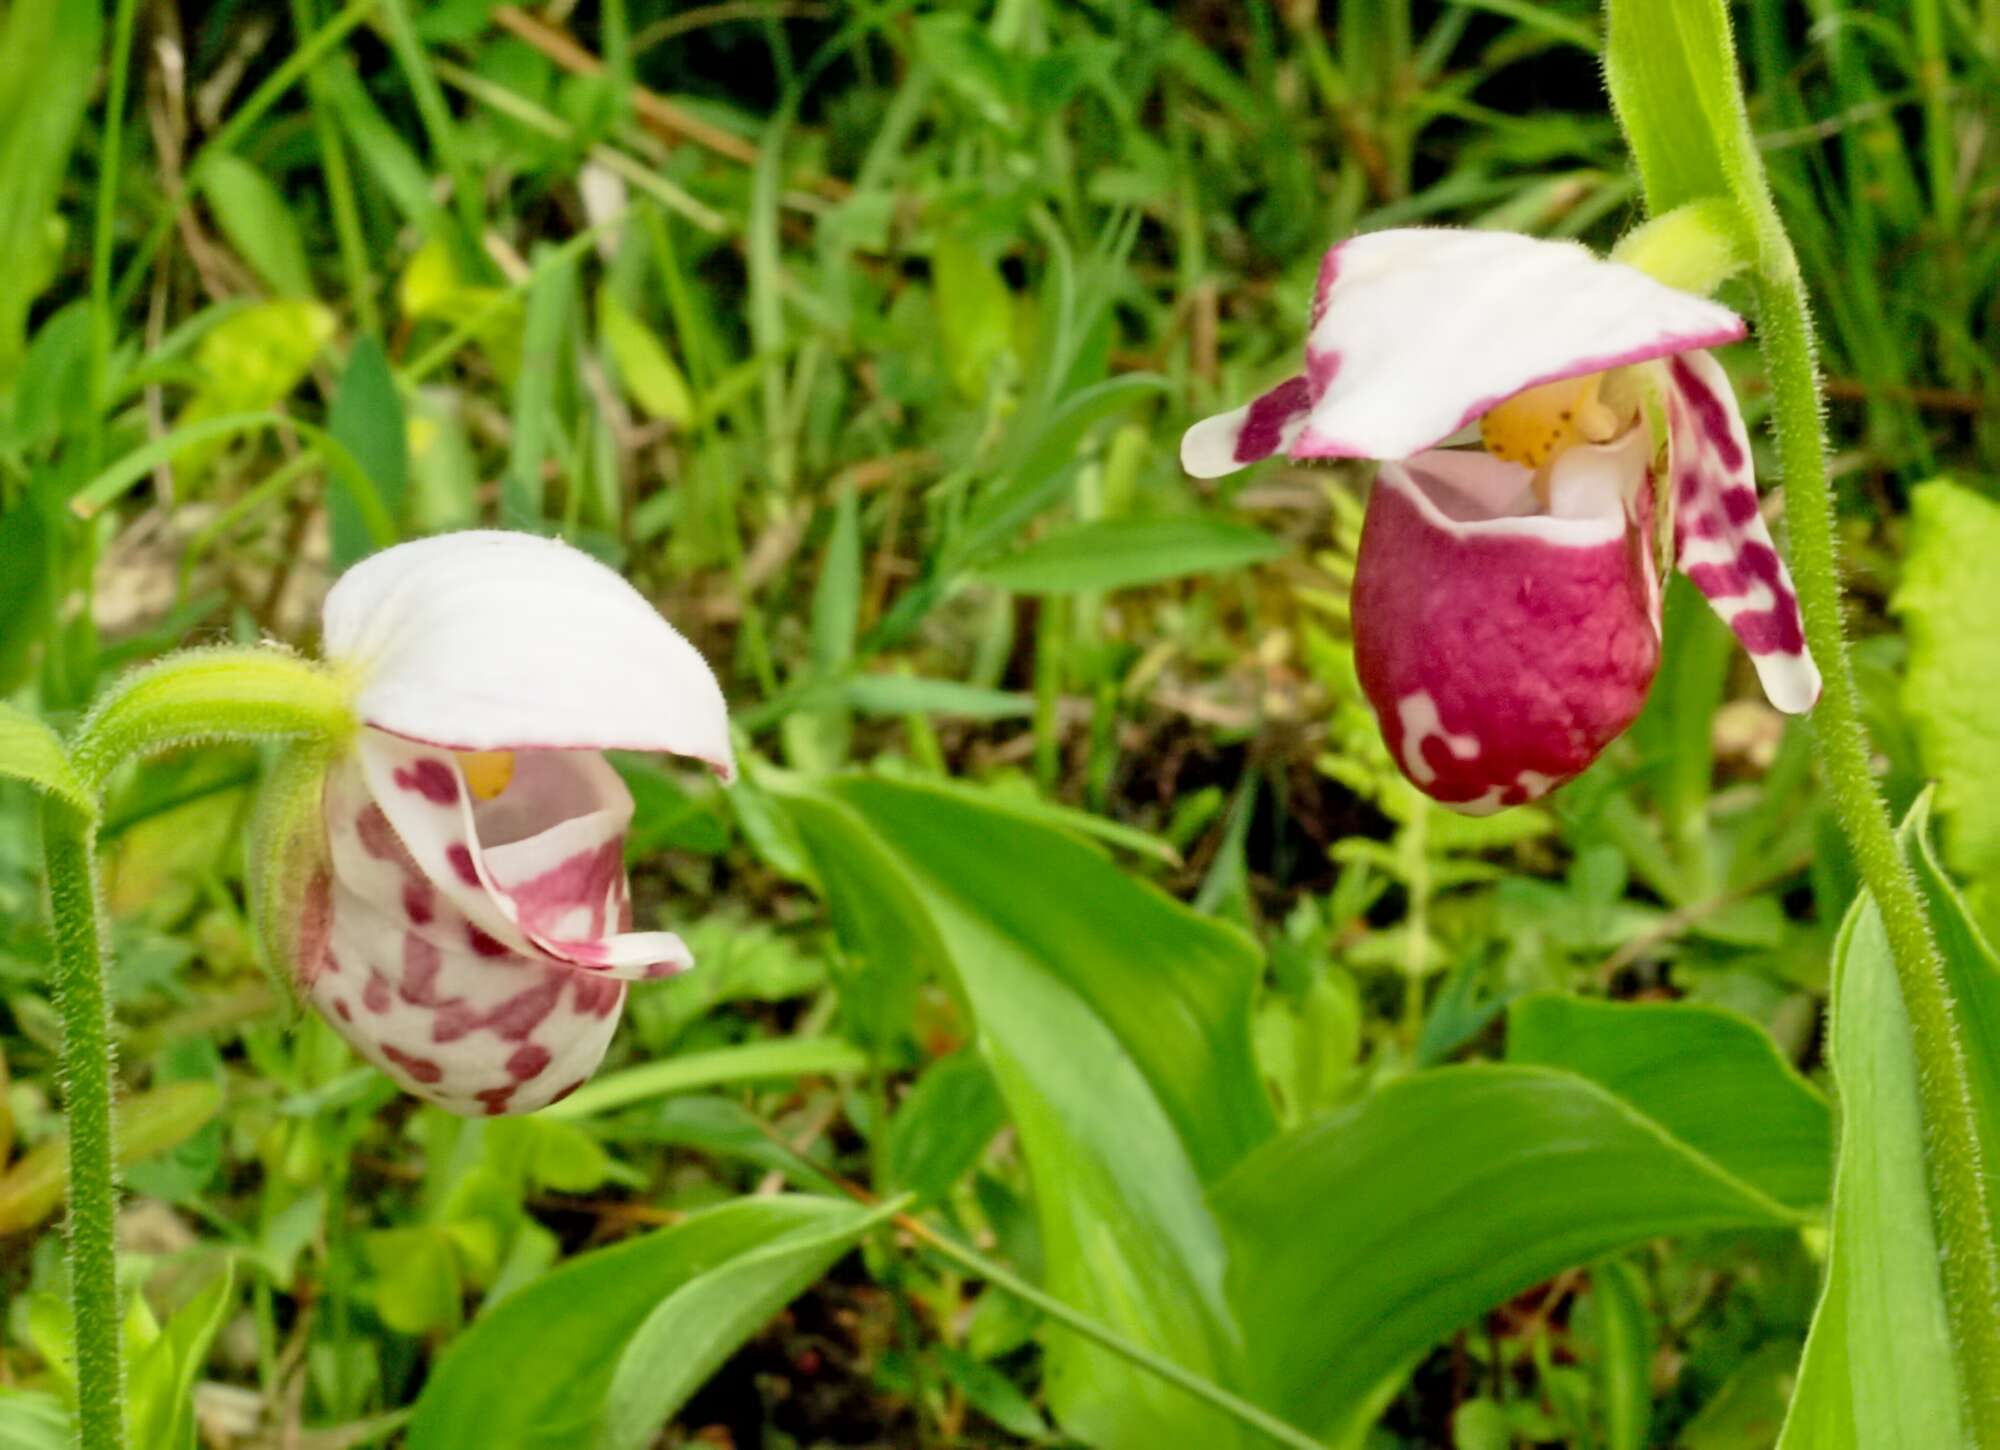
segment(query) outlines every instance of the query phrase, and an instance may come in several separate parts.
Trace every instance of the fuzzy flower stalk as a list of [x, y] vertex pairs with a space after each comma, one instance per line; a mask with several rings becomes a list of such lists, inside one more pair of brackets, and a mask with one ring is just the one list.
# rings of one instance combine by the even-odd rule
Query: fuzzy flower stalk
[[1301, 371], [1239, 409], [1194, 425], [1183, 438], [1182, 465], [1194, 476], [1218, 476], [1280, 452], [1294, 459], [1370, 458], [1381, 463], [1366, 515], [1351, 600], [1357, 671], [1394, 759], [1416, 787], [1449, 807], [1477, 815], [1536, 799], [1583, 770], [1638, 715], [1660, 663], [1662, 576], [1677, 565], [1736, 634], [1777, 709], [1800, 714], [1817, 702], [1821, 678], [1805, 642], [1795, 590], [1762, 518], [1745, 426], [1726, 373], [1707, 350], [1743, 339], [1747, 327], [1733, 311], [1575, 245], [1507, 233], [1418, 228], [1366, 233], [1331, 248], [1318, 272]]
[[634, 801], [602, 752], [613, 749], [692, 756], [728, 780], [734, 773], [723, 694], [700, 654], [621, 576], [572, 548], [530, 535], [475, 531], [402, 544], [363, 561], [338, 580], [324, 604], [324, 657], [350, 696], [357, 725], [349, 741], [296, 746], [267, 798], [256, 857], [260, 926], [297, 989], [362, 1055], [414, 1095], [460, 1115], [534, 1112], [579, 1087], [601, 1061], [623, 1007], [627, 983], [678, 974], [694, 964], [686, 944], [670, 931], [635, 930], [623, 849]]

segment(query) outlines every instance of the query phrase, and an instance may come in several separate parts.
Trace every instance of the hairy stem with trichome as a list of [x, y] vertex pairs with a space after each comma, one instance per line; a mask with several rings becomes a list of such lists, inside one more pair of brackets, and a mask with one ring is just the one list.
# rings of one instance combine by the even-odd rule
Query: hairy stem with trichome
[[124, 1444], [123, 1385], [115, 1244], [116, 1206], [112, 1108], [112, 1051], [107, 980], [102, 949], [94, 857], [94, 823], [65, 802], [51, 797], [43, 806], [45, 857], [55, 952], [55, 985], [63, 1027], [61, 1060], [68, 1134], [68, 1236], [75, 1340], [79, 1438], [84, 1450], [116, 1450]]
[[1844, 634], [1831, 496], [1809, 303], [1794, 255], [1773, 213], [1758, 228], [1757, 260], [1751, 278], [1759, 302], [1762, 346], [1770, 379], [1794, 570], [1808, 644], [1824, 675], [1824, 692], [1813, 716], [1822, 776], [1837, 818], [1853, 849], [1861, 876], [1880, 911], [1912, 1033], [1932, 1189], [1936, 1201], [1944, 1290], [1976, 1445], [2000, 1448], [2000, 1245], [1995, 1245], [1971, 1071], [1948, 982], [1920, 889], [1904, 859], [1870, 765], [1870, 751]]

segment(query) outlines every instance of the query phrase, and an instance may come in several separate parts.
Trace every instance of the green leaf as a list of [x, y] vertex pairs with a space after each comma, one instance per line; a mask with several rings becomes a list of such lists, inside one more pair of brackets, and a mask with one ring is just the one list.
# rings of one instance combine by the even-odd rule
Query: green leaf
[[64, 230], [56, 208], [78, 130], [91, 99], [102, 34], [102, 6], [59, 0], [15, 0], [0, 21], [0, 177], [0, 256], [8, 260], [0, 270], [0, 392], [11, 386], [19, 363], [30, 306], [54, 278]]
[[670, 422], [677, 428], [689, 428], [694, 421], [695, 407], [687, 382], [658, 337], [625, 307], [608, 286], [598, 290], [599, 329], [627, 392], [649, 416]]
[[33, 648], [44, 640], [52, 605], [49, 527], [39, 500], [30, 493], [0, 515], [0, 559], [7, 560], [7, 567], [0, 571], [0, 693], [10, 693], [29, 669]]
[[19, 709], [0, 700], [0, 775], [27, 782], [38, 790], [58, 797], [85, 817], [94, 817], [98, 811], [91, 791], [74, 770], [59, 738], [41, 721]]
[[1056, 533], [978, 571], [976, 577], [989, 584], [1026, 593], [1057, 593], [1128, 588], [1196, 574], [1230, 571], [1277, 557], [1285, 552], [1284, 542], [1258, 529], [1211, 517], [1191, 516], [1135, 520], [1106, 520], [1087, 523]]
[[845, 666], [853, 657], [863, 583], [858, 501], [852, 487], [843, 487], [837, 499], [820, 576], [815, 586], [811, 615], [812, 662], [817, 670], [829, 674]]
[[41, 1392], [0, 1387], [0, 1445], [9, 1450], [71, 1450], [76, 1443], [73, 1412], [57, 1396]]
[[1482, 1064], [1424, 1072], [1396, 1081], [1362, 1102], [1273, 1142], [1244, 1161], [1215, 1191], [1215, 1207], [1231, 1241], [1230, 1284], [1260, 1400], [1297, 1423], [1335, 1439], [1364, 1429], [1411, 1363], [1431, 1345], [1482, 1311], [1562, 1269], [1660, 1235], [1730, 1227], [1796, 1225], [1801, 1216], [1726, 1171], [1634, 1108], [1582, 1077], [1539, 1067]]
[[1950, 481], [1927, 482], [1912, 491], [1907, 556], [1892, 608], [1903, 620], [1910, 648], [1902, 695], [1926, 773], [1936, 780], [1945, 855], [1954, 868], [1975, 881], [2000, 881], [2000, 632], [1995, 631], [1985, 601], [1992, 560], [2000, 554], [2000, 505]]
[[941, 1059], [925, 1071], [890, 1122], [887, 1150], [888, 1177], [894, 1187], [914, 1191], [924, 1202], [940, 1198], [971, 1169], [1004, 1122], [1005, 1112], [990, 1071], [977, 1054], [966, 1050]]
[[[189, 1138], [212, 1118], [221, 1104], [221, 1091], [211, 1080], [170, 1083], [118, 1104], [116, 1147], [120, 1165], [128, 1165], [169, 1150]], [[33, 1227], [57, 1209], [65, 1197], [66, 1139], [54, 1138], [41, 1143], [13, 1163], [0, 1178], [0, 1236]]]
[[[786, 799], [848, 949], [867, 958], [942, 962], [976, 1019], [979, 1049], [995, 1075], [1035, 1181], [1048, 1289], [1149, 1349], [1219, 1383], [1241, 1378], [1239, 1350], [1223, 1296], [1224, 1246], [1203, 1201], [1203, 1181], [1225, 1171], [1272, 1132], [1273, 1112], [1258, 1080], [1249, 1045], [1249, 1001], [1261, 968], [1253, 945], [1235, 929], [1197, 914], [1119, 871], [1097, 850], [1063, 833], [949, 793], [873, 779], [849, 779]], [[1070, 1435], [1097, 1444], [1195, 1443], [1222, 1448], [1243, 1443], [1239, 1426], [1118, 1358], [1050, 1328], [1048, 1396]]]
[[1827, 1203], [1832, 1161], [1832, 1123], [1828, 1102], [1785, 1061], [1767, 1033], [1750, 1021], [1722, 1009], [1694, 1003], [1617, 1003], [1548, 994], [1523, 999], [1509, 1007], [1508, 1061], [1564, 1069], [1591, 1080], [1656, 1121], [1665, 1130], [1736, 1177], [1792, 1208], [1809, 1211]]
[[865, 1071], [868, 1058], [850, 1043], [833, 1038], [783, 1038], [673, 1057], [597, 1077], [566, 1099], [543, 1110], [541, 1116], [556, 1119], [582, 1118], [649, 1099], [734, 1082]]
[[931, 257], [933, 290], [948, 368], [955, 386], [966, 399], [976, 401], [986, 395], [994, 365], [1011, 352], [1013, 332], [1013, 297], [1002, 276], [967, 239], [954, 235], [941, 235], [933, 247]]
[[1728, 16], [1723, 0], [1608, 0], [1605, 70], [1613, 105], [1639, 167], [1650, 212], [1657, 217], [1690, 202], [1718, 196], [1733, 199], [1746, 219], [1761, 218], [1769, 209], [1761, 165], [1744, 106]]
[[557, 261], [545, 247], [536, 254], [537, 271], [528, 289], [521, 366], [512, 397], [513, 437], [501, 490], [503, 526], [530, 529], [542, 523], [544, 504], [543, 464], [556, 448], [559, 428], [556, 401], [564, 345], [576, 283], [577, 269], [574, 255], [565, 254]]
[[[338, 383], [328, 417], [327, 432], [347, 449], [372, 482], [381, 508], [397, 521], [403, 517], [409, 486], [408, 431], [400, 395], [381, 343], [371, 336], [357, 341]], [[377, 548], [362, 501], [356, 497], [345, 476], [336, 472], [329, 482], [328, 511], [331, 534], [331, 561], [337, 573]]]
[[233, 1264], [225, 1258], [220, 1271], [177, 1310], [157, 1338], [134, 1358], [130, 1374], [128, 1416], [134, 1445], [152, 1450], [195, 1450], [194, 1384], [206, 1361], [209, 1348], [233, 1300], [234, 1282]]
[[1865, 894], [1850, 911], [1836, 943], [1829, 1050], [1843, 1110], [1827, 1273], [1780, 1446], [1782, 1450], [1903, 1450], [1962, 1444], [1961, 1392], [1941, 1281], [1923, 1151], [1924, 1132], [1908, 1023], [1879, 911]]
[[598, 1450], [637, 1450], [655, 1443], [660, 1428], [734, 1349], [827, 1270], [868, 1231], [901, 1209], [897, 1202], [872, 1210], [835, 1200], [803, 1199], [817, 1219], [689, 1278], [664, 1298], [632, 1335], [619, 1360], [603, 1410], [597, 1437]]
[[200, 170], [200, 187], [227, 240], [278, 296], [312, 296], [313, 288], [305, 247], [288, 203], [275, 185], [248, 161], [224, 152], [205, 153]]
[[1021, 430], [993, 465], [998, 481], [974, 508], [954, 549], [953, 567], [977, 564], [987, 552], [1006, 543], [1028, 519], [1052, 502], [1066, 484], [1084, 439], [1097, 425], [1164, 389], [1165, 380], [1149, 374], [1126, 374], [1080, 389], [1051, 410], [1038, 428]]
[[169, 454], [176, 468], [195, 475], [205, 471], [221, 451], [224, 429], [212, 434], [203, 430], [236, 415], [274, 408], [297, 387], [335, 331], [334, 314], [318, 303], [307, 299], [287, 298], [252, 305], [230, 314], [204, 333], [196, 348], [195, 362], [202, 378], [201, 386], [176, 417], [173, 433], [133, 451], [129, 459], [178, 438], [178, 446]]
[[1648, 1443], [1652, 1410], [1652, 1366], [1658, 1346], [1658, 1331], [1646, 1307], [1640, 1274], [1625, 1260], [1609, 1260], [1593, 1267], [1591, 1301], [1599, 1366], [1599, 1390], [1604, 1406], [1607, 1450], [1643, 1450]]
[[894, 674], [859, 674], [841, 681], [838, 693], [840, 701], [865, 715], [894, 717], [911, 714], [943, 714], [979, 720], [994, 720], [1025, 717], [1033, 713], [1033, 698], [1022, 693], [990, 689], [960, 682]]
[[373, 1280], [372, 1298], [376, 1313], [387, 1326], [405, 1335], [421, 1335], [454, 1328], [460, 1320], [464, 1290], [449, 1228], [433, 1224], [380, 1230], [367, 1234], [361, 1243]]
[[[1923, 1145], [1924, 1133], [1910, 1030], [1880, 914], [1865, 893], [1852, 907], [1836, 942], [1829, 1051], [1843, 1112], [1827, 1269], [1780, 1450], [1898, 1450], [1961, 1443], [1961, 1390], [1944, 1294]], [[2000, 964], [1931, 851], [1929, 828], [1931, 797], [1927, 791], [1914, 806], [1897, 834], [1927, 900], [1970, 1066], [1991, 1205], [2000, 1125]]]
[[[407, 1434], [407, 1450], [457, 1450], [474, 1444], [485, 1450], [571, 1450], [590, 1441], [626, 1346], [656, 1310], [697, 1279], [793, 1234], [816, 1235], [866, 1219], [865, 1211], [844, 1202], [808, 1197], [756, 1197], [736, 1200], [629, 1243], [579, 1256], [503, 1301], [452, 1342], [420, 1395]], [[723, 1334], [710, 1341], [692, 1340], [682, 1346], [688, 1355], [713, 1356]], [[560, 1362], [551, 1361], [552, 1346], [560, 1348]], [[721, 1346], [724, 1356], [741, 1338]]]

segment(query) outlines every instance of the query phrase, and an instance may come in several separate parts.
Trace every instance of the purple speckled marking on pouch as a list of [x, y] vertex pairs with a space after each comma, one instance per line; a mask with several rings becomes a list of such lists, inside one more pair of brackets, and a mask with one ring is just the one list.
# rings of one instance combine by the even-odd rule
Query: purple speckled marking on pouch
[[442, 956], [438, 947], [412, 930], [404, 934], [403, 949], [403, 975], [398, 994], [411, 1005], [434, 1009], [440, 1005], [436, 989], [442, 965]]
[[434, 805], [445, 806], [455, 804], [460, 796], [455, 772], [442, 761], [434, 758], [420, 758], [406, 768], [398, 768], [392, 776], [398, 788], [417, 794]]
[[489, 958], [497, 958], [510, 955], [510, 948], [469, 921], [465, 924], [468, 947], [478, 956]]
[[428, 925], [433, 921], [435, 913], [434, 890], [429, 881], [419, 876], [413, 876], [405, 881], [402, 893], [402, 902], [405, 914], [411, 924], [418, 926]]
[[506, 1067], [510, 1076], [518, 1082], [524, 1082], [538, 1076], [549, 1064], [553, 1056], [547, 1048], [539, 1044], [530, 1042], [522, 1045], [509, 1057]]
[[380, 1049], [384, 1056], [399, 1067], [414, 1081], [427, 1085], [434, 1085], [443, 1079], [443, 1068], [433, 1060], [407, 1052], [387, 1042], [380, 1044]]
[[480, 886], [481, 881], [469, 847], [465, 842], [454, 842], [447, 848], [446, 855], [447, 862], [459, 880], [468, 886]]

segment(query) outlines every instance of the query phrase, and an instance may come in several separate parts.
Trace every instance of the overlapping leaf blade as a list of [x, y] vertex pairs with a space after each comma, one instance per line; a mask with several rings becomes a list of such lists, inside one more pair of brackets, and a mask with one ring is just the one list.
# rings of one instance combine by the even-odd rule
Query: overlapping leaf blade
[[[1780, 1447], [1784, 1450], [1901, 1450], [1966, 1443], [1962, 1391], [1946, 1304], [1923, 1146], [1924, 1132], [1911, 1034], [1880, 914], [1865, 894], [1844, 922], [1835, 953], [1831, 1056], [1842, 1105], [1842, 1127], [1826, 1278]], [[2000, 1131], [2000, 964], [1935, 858], [1929, 839], [1930, 794], [1919, 799], [1899, 833], [1904, 852], [1926, 896], [1972, 1069], [1990, 1183]]]
[[[734, 1298], [738, 1310], [705, 1338], [689, 1338], [681, 1350], [710, 1369], [795, 1293], [795, 1277], [761, 1272], [771, 1266], [765, 1251], [795, 1238], [809, 1238], [825, 1254], [804, 1277], [808, 1280], [843, 1250], [871, 1221], [867, 1209], [836, 1199], [792, 1196], [739, 1198], [640, 1239], [579, 1257], [507, 1299], [453, 1342], [419, 1399], [406, 1439], [410, 1450], [455, 1450], [475, 1444], [489, 1450], [566, 1450], [592, 1443], [627, 1346], [654, 1314], [683, 1294]], [[680, 1401], [669, 1395], [649, 1397], [642, 1408], [656, 1415], [670, 1414]]]
[[1658, 1235], [1742, 1225], [1780, 1225], [1797, 1221], [1795, 1212], [1730, 1174], [1605, 1089], [1571, 1073], [1518, 1065], [1476, 1065], [1420, 1073], [1388, 1086], [1356, 1106], [1295, 1131], [1245, 1160], [1219, 1188], [1215, 1201], [1232, 1246], [1231, 1294], [1245, 1327], [1261, 1400], [1314, 1432], [1346, 1437], [1362, 1430], [1417, 1356], [1473, 1315], [1565, 1268]]
[[[1119, 871], [1098, 851], [1057, 831], [940, 791], [855, 778], [788, 802], [851, 952], [867, 958], [943, 964], [968, 1003], [1035, 1180], [1049, 1290], [1136, 1342], [1215, 1381], [1241, 1382], [1244, 1367], [1224, 1297], [1224, 1245], [1204, 1201], [1203, 1184], [1269, 1135], [1273, 1119], [1249, 1057], [1248, 1012], [1257, 953], [1235, 930], [1196, 915]], [[1070, 1434], [1097, 1446], [1192, 1443], [1223, 1448], [1243, 1443], [1236, 1425], [1122, 1360], [1062, 1333], [1051, 1335], [1048, 1396]]]

